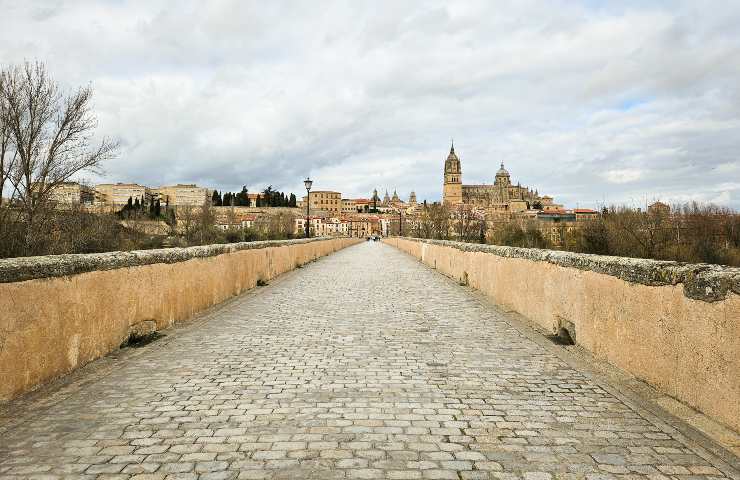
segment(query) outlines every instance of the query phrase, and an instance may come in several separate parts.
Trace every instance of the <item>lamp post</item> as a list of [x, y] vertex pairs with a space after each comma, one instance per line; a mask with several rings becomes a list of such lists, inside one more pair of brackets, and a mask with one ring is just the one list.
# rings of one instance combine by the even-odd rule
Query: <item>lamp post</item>
[[402, 211], [399, 207], [399, 236], [403, 236], [402, 223]]
[[313, 181], [308, 177], [304, 181], [304, 185], [307, 191], [306, 212], [305, 238], [310, 238], [310, 190], [312, 186]]

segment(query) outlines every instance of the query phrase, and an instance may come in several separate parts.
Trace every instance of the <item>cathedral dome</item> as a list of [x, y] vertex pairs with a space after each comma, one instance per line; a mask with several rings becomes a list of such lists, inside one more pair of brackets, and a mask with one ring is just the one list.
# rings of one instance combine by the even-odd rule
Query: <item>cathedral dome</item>
[[495, 176], [494, 185], [499, 186], [507, 186], [511, 185], [510, 176], [509, 172], [504, 168], [504, 165], [502, 161], [500, 168], [497, 172]]

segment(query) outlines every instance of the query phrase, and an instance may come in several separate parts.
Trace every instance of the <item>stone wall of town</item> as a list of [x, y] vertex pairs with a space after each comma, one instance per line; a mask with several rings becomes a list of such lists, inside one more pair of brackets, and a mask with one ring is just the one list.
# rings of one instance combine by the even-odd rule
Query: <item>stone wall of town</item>
[[0, 400], [10, 399], [77, 368], [116, 349], [133, 334], [141, 335], [164, 329], [207, 308], [254, 287], [260, 279], [266, 282], [280, 274], [360, 241], [346, 238], [303, 240], [256, 242], [156, 250], [77, 255], [66, 255], [20, 258], [0, 260]]
[[554, 334], [566, 328], [578, 345], [672, 397], [740, 431], [740, 275], [740, 269], [710, 265], [692, 265], [675, 262], [613, 257], [544, 250], [471, 244], [444, 241], [391, 238], [385, 242], [408, 253], [444, 274], [484, 293], [504, 309], [516, 312]]

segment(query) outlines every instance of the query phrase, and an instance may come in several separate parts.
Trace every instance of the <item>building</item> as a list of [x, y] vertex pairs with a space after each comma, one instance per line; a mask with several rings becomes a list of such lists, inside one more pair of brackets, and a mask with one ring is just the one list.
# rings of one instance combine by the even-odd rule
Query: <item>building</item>
[[357, 206], [356, 199], [341, 199], [341, 211], [343, 214], [352, 213], [357, 213]]
[[574, 213], [576, 217], [576, 221], [592, 220], [598, 218], [598, 212], [594, 210], [590, 209], [581, 209], [577, 208], [573, 210], [573, 214]]
[[538, 208], [544, 211], [558, 211], [563, 209], [563, 205], [555, 204], [553, 198], [549, 196], [545, 195], [540, 198], [538, 202], [540, 203]]
[[348, 233], [348, 224], [345, 220], [341, 220], [338, 218], [332, 217], [330, 218], [326, 218], [319, 224], [320, 228], [317, 232], [318, 235], [323, 236], [346, 236]]
[[412, 191], [409, 196], [409, 202], [404, 202], [394, 188], [392, 197], [387, 189], [382, 199], [379, 197], [377, 189], [374, 189], [369, 200], [362, 199], [358, 199], [358, 206], [361, 200], [363, 208], [367, 201], [367, 209], [362, 209], [358, 208], [359, 213], [367, 212], [382, 213], [392, 213], [397, 212], [400, 210], [406, 210], [417, 205], [416, 194]]
[[215, 206], [211, 209], [217, 224], [222, 229], [224, 225], [229, 226], [239, 226], [239, 228], [252, 228], [259, 215], [259, 211], [250, 207], [238, 206]]
[[248, 193], [247, 196], [249, 203], [250, 206], [256, 206], [257, 199], [259, 196], [261, 200], [261, 195], [258, 193]]
[[130, 198], [134, 204], [138, 198], [140, 204], [148, 205], [152, 198], [153, 192], [147, 187], [133, 183], [118, 183], [114, 184], [99, 184], [94, 187], [100, 204], [111, 207], [118, 208], [122, 207], [127, 204]]
[[565, 210], [552, 210], [550, 211], [542, 211], [537, 215], [537, 219], [541, 222], [549, 222], [553, 223], [568, 222], [575, 222], [577, 217], [575, 213], [571, 211]]
[[387, 227], [386, 220], [382, 215], [372, 214], [362, 214], [362, 213], [346, 217], [345, 219], [349, 224], [349, 236], [363, 238], [369, 235], [380, 234], [382, 235], [387, 233]]
[[254, 227], [254, 223], [257, 218], [255, 215], [240, 215], [235, 217], [225, 216], [217, 216], [215, 226], [223, 231], [232, 230], [250, 229]]
[[[314, 211], [319, 210], [327, 213], [336, 217], [340, 216], [342, 212], [342, 201], [340, 192], [330, 191], [312, 191], [310, 194], [310, 209]], [[302, 207], [305, 207], [307, 198], [305, 195], [302, 200]]]
[[562, 210], [552, 210], [539, 212], [537, 216], [537, 227], [545, 239], [547, 239], [554, 247], [561, 247], [565, 245], [569, 237], [572, 237], [575, 231], [581, 227], [577, 222], [577, 215], [574, 211]]
[[353, 199], [342, 199], [342, 213], [347, 215], [351, 214], [360, 213], [369, 213], [370, 209], [372, 209], [372, 200], [365, 198], [355, 198]]
[[651, 214], [662, 215], [666, 215], [670, 214], [670, 206], [660, 201], [657, 201], [647, 206], [647, 212]]
[[201, 207], [209, 197], [207, 189], [193, 184], [177, 184], [172, 186], [163, 186], [157, 189], [156, 192], [161, 203], [170, 206], [196, 206]]
[[[96, 194], [95, 189], [89, 186], [81, 184], [77, 182], [62, 182], [53, 186], [49, 192], [49, 201], [55, 204], [62, 205], [77, 205], [82, 204], [87, 205], [91, 205], [95, 202]], [[38, 188], [37, 184], [33, 184], [32, 190], [36, 192]]]
[[391, 200], [387, 189], [383, 198], [382, 205], [385, 206], [389, 206], [391, 202]]
[[[311, 236], [322, 236], [323, 234], [318, 232], [324, 232], [323, 224], [324, 217], [311, 215], [309, 218], [309, 225]], [[303, 236], [305, 232], [306, 217], [296, 217], [294, 221], [295, 221], [295, 229], [294, 233], [298, 236]]]
[[356, 213], [368, 213], [372, 207], [372, 203], [370, 199], [360, 198], [354, 200], [356, 209]]
[[462, 175], [461, 162], [455, 152], [453, 143], [444, 166], [443, 195], [443, 202], [447, 205], [452, 207], [460, 205], [479, 206], [489, 209], [494, 213], [508, 213], [525, 211], [530, 208], [544, 209], [546, 204], [552, 209], [561, 208], [561, 206], [553, 204], [551, 197], [540, 197], [537, 191], [520, 185], [513, 185], [509, 173], [502, 162], [495, 175], [494, 184], [466, 185], [462, 183]]
[[348, 237], [365, 238], [373, 233], [373, 225], [377, 223], [377, 217], [372, 218], [366, 217], [350, 217], [345, 219], [348, 226]]
[[[310, 216], [310, 227], [312, 236], [350, 236], [350, 223], [344, 218], [316, 216]], [[305, 234], [305, 218], [295, 218], [295, 234], [300, 235]]]
[[[391, 220], [378, 215], [356, 213], [339, 217], [323, 215], [312, 215], [309, 220], [309, 223], [312, 236], [347, 236], [359, 238], [363, 238], [374, 234], [387, 235], [390, 229], [390, 224]], [[305, 235], [305, 217], [296, 217], [294, 233], [299, 236]]]

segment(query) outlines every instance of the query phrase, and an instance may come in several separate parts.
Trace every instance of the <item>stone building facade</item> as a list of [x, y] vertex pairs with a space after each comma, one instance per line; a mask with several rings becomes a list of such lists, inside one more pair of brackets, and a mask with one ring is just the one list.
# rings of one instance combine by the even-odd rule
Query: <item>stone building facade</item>
[[450, 206], [466, 205], [485, 208], [498, 212], [512, 212], [523, 211], [545, 203], [552, 204], [552, 197], [540, 197], [538, 191], [519, 184], [512, 184], [510, 175], [502, 162], [496, 174], [493, 184], [466, 185], [462, 183], [462, 172], [460, 159], [455, 152], [453, 143], [444, 165], [443, 203]]
[[[56, 205], [76, 205], [74, 204], [90, 205], [94, 203], [97, 197], [96, 192], [92, 187], [75, 182], [70, 181], [68, 182], [62, 182], [52, 187], [49, 193], [49, 200]], [[32, 187], [33, 194], [36, 196], [41, 184], [35, 183]]]
[[178, 184], [176, 185], [159, 187], [155, 192], [162, 203], [172, 207], [185, 206], [202, 207], [209, 197], [209, 193], [207, 189], [203, 187], [199, 187], [194, 184]]
[[[318, 210], [326, 212], [331, 215], [338, 216], [342, 211], [342, 200], [340, 192], [318, 190], [310, 192], [310, 207], [311, 211], [316, 211]], [[309, 197], [303, 196], [301, 203], [301, 207], [304, 208]]]
[[115, 208], [119, 208], [127, 204], [129, 199], [136, 200], [145, 205], [149, 203], [153, 193], [148, 187], [133, 183], [117, 183], [113, 184], [98, 184], [95, 188], [100, 204]]

